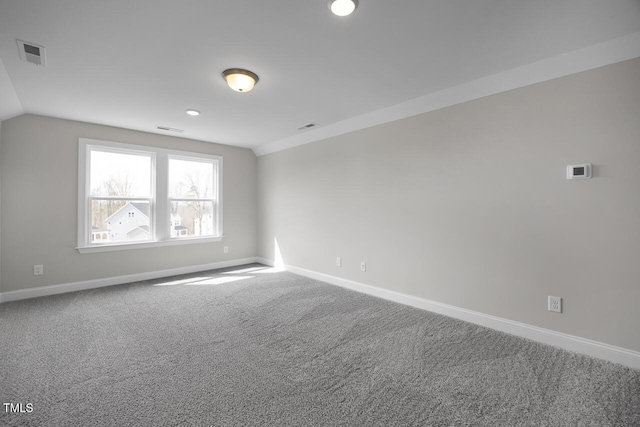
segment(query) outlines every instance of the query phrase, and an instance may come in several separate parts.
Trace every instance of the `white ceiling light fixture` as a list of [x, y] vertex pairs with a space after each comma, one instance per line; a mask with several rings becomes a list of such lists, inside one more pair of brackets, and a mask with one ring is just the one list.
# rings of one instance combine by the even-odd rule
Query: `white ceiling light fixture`
[[225, 80], [230, 88], [238, 92], [247, 92], [253, 89], [253, 88], [259, 79], [257, 75], [250, 71], [243, 69], [234, 68], [223, 71], [222, 75]]
[[185, 113], [191, 116], [198, 116], [202, 113], [200, 111], [193, 109], [187, 109]]
[[333, 14], [343, 17], [343, 16], [347, 16], [353, 13], [358, 6], [358, 0], [329, 0], [328, 4], [329, 8]]

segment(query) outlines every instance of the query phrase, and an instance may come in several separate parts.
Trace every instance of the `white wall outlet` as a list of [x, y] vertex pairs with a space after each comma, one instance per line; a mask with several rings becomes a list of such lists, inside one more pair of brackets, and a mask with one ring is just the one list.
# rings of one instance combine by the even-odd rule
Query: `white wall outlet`
[[337, 267], [341, 267], [342, 265], [342, 261], [341, 257], [337, 257], [336, 260], [336, 265]]
[[224, 246], [223, 249], [224, 253], [228, 253], [229, 252], [229, 248], [228, 246]]
[[360, 264], [360, 271], [362, 272], [366, 272], [366, 262], [362, 261]]
[[558, 313], [562, 313], [562, 297], [548, 296], [548, 311], [556, 312]]
[[43, 275], [44, 273], [44, 269], [43, 265], [34, 265], [33, 268], [33, 274], [36, 275]]

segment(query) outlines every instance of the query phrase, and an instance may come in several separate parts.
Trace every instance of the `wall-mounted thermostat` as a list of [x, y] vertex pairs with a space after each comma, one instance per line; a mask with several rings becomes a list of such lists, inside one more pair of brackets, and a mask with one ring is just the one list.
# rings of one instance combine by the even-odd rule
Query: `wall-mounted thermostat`
[[575, 165], [567, 165], [567, 179], [588, 179], [592, 177], [592, 164], [579, 164]]

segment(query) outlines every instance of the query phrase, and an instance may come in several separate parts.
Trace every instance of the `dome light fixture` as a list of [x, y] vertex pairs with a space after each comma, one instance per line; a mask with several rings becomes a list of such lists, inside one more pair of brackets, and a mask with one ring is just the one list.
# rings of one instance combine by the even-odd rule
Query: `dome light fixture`
[[253, 89], [253, 88], [259, 79], [257, 75], [250, 71], [243, 69], [237, 68], [228, 69], [223, 71], [222, 75], [225, 80], [230, 88], [238, 92], [247, 92]]
[[358, 0], [329, 0], [328, 5], [331, 12], [338, 16], [347, 16], [354, 12], [358, 5]]
[[187, 109], [185, 113], [191, 116], [197, 116], [201, 114], [200, 111], [193, 109]]

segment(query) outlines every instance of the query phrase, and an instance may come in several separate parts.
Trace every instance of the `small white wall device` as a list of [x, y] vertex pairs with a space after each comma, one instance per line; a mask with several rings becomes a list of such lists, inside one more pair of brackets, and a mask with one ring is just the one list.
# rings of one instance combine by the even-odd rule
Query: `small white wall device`
[[584, 164], [568, 165], [567, 168], [567, 179], [590, 179], [592, 176], [592, 166], [589, 162], [588, 164]]

